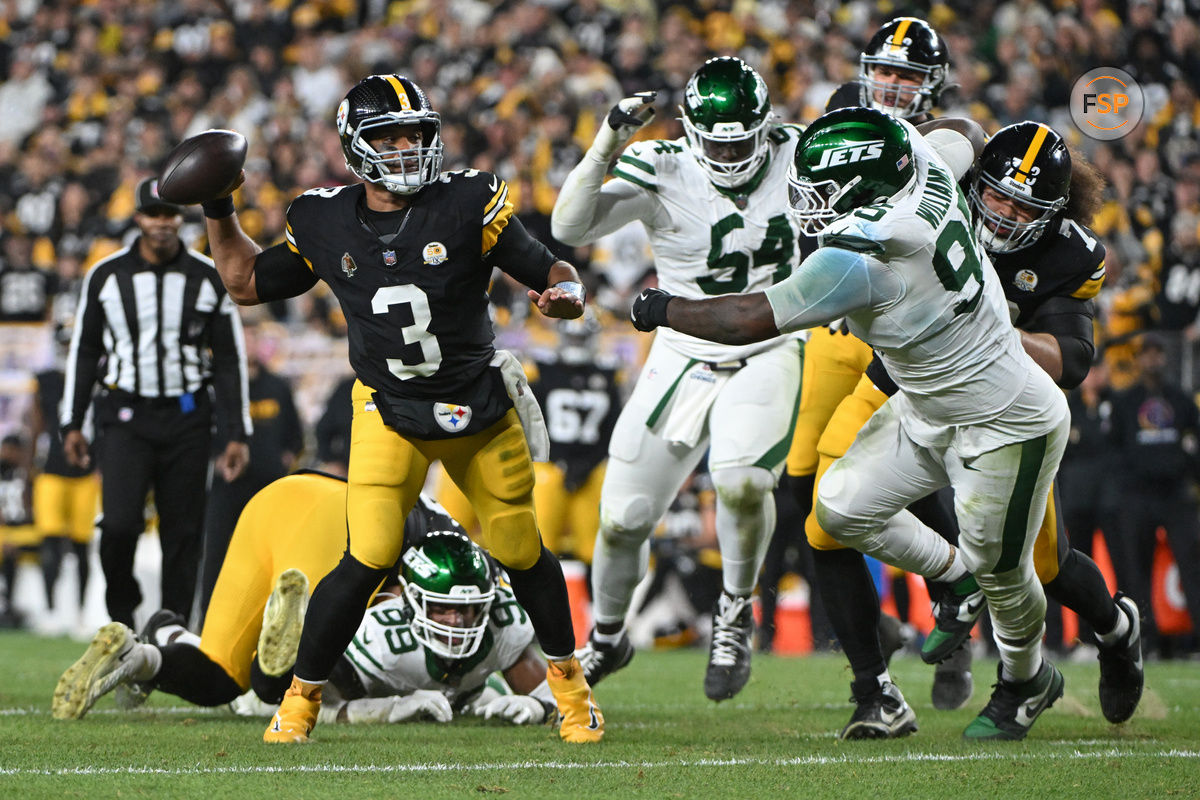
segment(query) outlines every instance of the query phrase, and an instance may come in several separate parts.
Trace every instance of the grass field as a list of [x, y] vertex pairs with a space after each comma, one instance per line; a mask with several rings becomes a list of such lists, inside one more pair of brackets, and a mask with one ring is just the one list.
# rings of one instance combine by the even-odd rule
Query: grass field
[[568, 746], [546, 727], [517, 728], [467, 719], [444, 725], [421, 723], [386, 726], [321, 726], [309, 746], [269, 748], [260, 741], [264, 721], [236, 718], [226, 711], [198, 709], [159, 693], [139, 712], [120, 712], [106, 696], [82, 722], [60, 722], [49, 717], [49, 700], [57, 677], [84, 649], [78, 642], [11, 633], [0, 635], [0, 798], [85, 797], [247, 797], [308, 798], [357, 797], [462, 798], [504, 794], [520, 798], [790, 798], [794, 797], [971, 798], [1200, 798], [1200, 663], [1162, 662], [1147, 665], [1147, 693], [1135, 718], [1121, 727], [1108, 726], [1098, 711], [1095, 663], [1060, 665], [1067, 679], [1066, 696], [1041, 718], [1026, 742], [982, 745], [961, 742], [961, 730], [987, 701], [995, 662], [976, 664], [976, 695], [963, 711], [937, 712], [928, 700], [932, 670], [913, 657], [897, 658], [892, 671], [917, 713], [921, 731], [903, 741], [839, 742], [834, 735], [849, 718], [849, 676], [839, 655], [790, 658], [756, 656], [752, 680], [737, 699], [718, 705], [702, 697], [703, 651], [644, 652], [598, 688], [597, 696], [607, 717], [606, 741], [596, 746]]

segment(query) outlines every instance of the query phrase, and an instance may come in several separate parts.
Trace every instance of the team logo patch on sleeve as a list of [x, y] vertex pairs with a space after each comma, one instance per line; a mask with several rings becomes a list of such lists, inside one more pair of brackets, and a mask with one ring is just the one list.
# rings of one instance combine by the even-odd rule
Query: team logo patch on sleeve
[[1021, 290], [1027, 292], [1033, 292], [1036, 288], [1038, 281], [1038, 276], [1034, 271], [1027, 269], [1021, 269], [1015, 276], [1013, 282], [1016, 287]]
[[442, 243], [434, 241], [427, 244], [424, 248], [422, 252], [424, 263], [428, 265], [440, 265], [448, 259], [448, 254], [445, 246]]
[[358, 267], [352, 256], [346, 251], [341, 258], [341, 268], [347, 277], [353, 277]]
[[435, 419], [440, 427], [449, 432], [459, 432], [466, 429], [472, 417], [472, 409], [468, 406], [444, 403], [434, 403], [434, 410]]

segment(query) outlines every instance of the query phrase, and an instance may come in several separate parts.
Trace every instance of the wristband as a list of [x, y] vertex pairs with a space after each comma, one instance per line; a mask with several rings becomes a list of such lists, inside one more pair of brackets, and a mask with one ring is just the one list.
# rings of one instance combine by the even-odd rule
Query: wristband
[[582, 283], [574, 281], [562, 281], [554, 285], [554, 288], [558, 288], [576, 296], [582, 303], [585, 299], [585, 289]]
[[211, 219], [221, 219], [226, 218], [234, 214], [235, 208], [231, 194], [224, 197], [200, 203], [205, 217]]

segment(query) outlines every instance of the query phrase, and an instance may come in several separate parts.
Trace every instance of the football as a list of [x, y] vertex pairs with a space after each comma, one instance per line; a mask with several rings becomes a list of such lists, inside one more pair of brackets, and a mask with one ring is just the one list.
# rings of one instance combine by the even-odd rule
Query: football
[[224, 196], [237, 179], [244, 164], [247, 151], [247, 139], [235, 131], [214, 129], [204, 131], [181, 142], [168, 154], [158, 178], [158, 191], [161, 198], [169, 202], [184, 205], [200, 203]]

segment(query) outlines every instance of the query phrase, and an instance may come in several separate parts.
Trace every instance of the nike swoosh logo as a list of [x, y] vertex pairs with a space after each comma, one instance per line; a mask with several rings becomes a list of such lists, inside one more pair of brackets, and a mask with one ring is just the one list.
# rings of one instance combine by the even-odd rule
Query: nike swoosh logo
[[490, 190], [494, 192], [497, 191], [500, 185], [500, 181], [499, 176], [493, 175], [492, 180], [490, 186]]
[[1033, 723], [1041, 709], [1041, 700], [1034, 700], [1021, 705], [1018, 709], [1016, 716], [1016, 721], [1024, 727], [1030, 727]]
[[589, 711], [590, 723], [587, 727], [588, 730], [598, 730], [600, 726], [596, 713], [595, 707], [590, 702], [588, 708]]
[[972, 616], [979, 613], [986, 602], [986, 598], [982, 598], [973, 604], [968, 602], [966, 606], [966, 613]]

